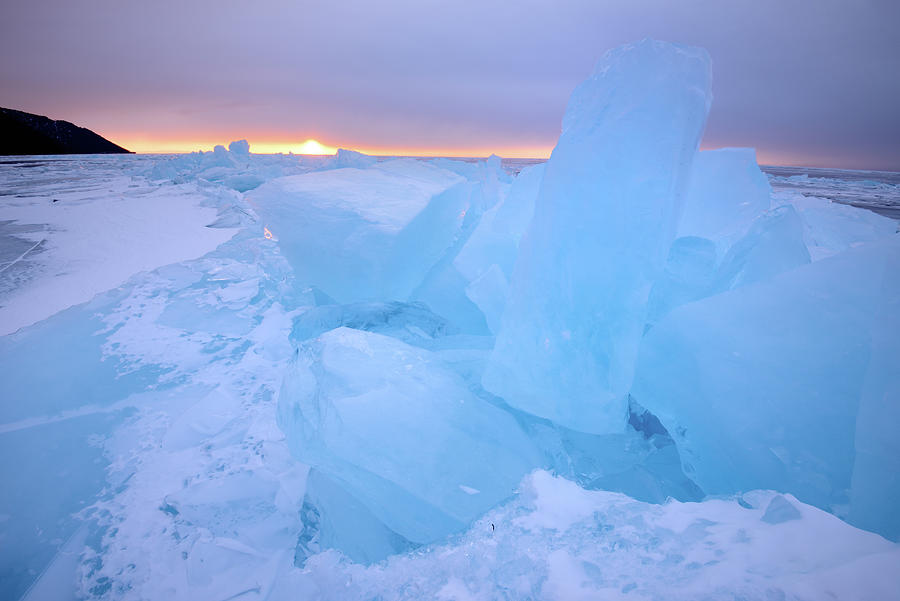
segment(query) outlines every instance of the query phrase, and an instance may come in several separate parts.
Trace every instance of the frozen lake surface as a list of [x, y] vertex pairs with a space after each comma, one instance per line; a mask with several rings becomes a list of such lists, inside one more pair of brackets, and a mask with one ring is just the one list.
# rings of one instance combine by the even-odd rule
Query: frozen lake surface
[[[250, 156], [240, 165], [204, 165], [197, 159], [145, 156], [7, 158], [0, 165], [0, 361], [3, 369], [0, 444], [5, 458], [0, 496], [0, 586], [3, 598], [339, 598], [402, 597], [481, 598], [512, 597], [587, 598], [601, 590], [639, 598], [745, 594], [749, 599], [783, 590], [810, 599], [826, 588], [857, 599], [855, 586], [889, 599], [896, 591], [897, 546], [791, 497], [787, 508], [803, 518], [777, 525], [761, 522], [774, 492], [696, 504], [647, 505], [620, 494], [592, 492], [540, 472], [526, 478], [515, 497], [475, 521], [460, 538], [371, 567], [340, 560], [334, 551], [317, 551], [311, 513], [304, 504], [309, 467], [293, 459], [275, 414], [278, 389], [293, 352], [288, 340], [293, 320], [323, 303], [316, 290], [291, 287], [292, 271], [280, 252], [277, 236], [288, 224], [260, 222], [248, 197], [230, 186], [249, 180], [298, 175], [327, 166], [322, 159]], [[787, 168], [766, 168], [776, 197], [812, 196], [860, 206], [889, 207], [897, 198], [895, 174], [799, 173]], [[441, 337], [416, 320], [387, 333], [426, 347], [463, 382], [471, 381], [493, 339], [487, 329]], [[486, 178], [485, 163], [436, 161], [482, 186], [534, 162], [504, 161], [504, 170]], [[659, 494], [601, 477], [594, 485], [657, 501]], [[622, 433], [618, 439], [593, 442], [611, 449], [644, 444]], [[795, 546], [786, 559], [775, 561], [766, 555], [789, 539]], [[667, 470], [665, 454], [650, 446], [639, 452]], [[300, 548], [312, 553], [304, 569], [295, 566]], [[376, 307], [364, 321], [383, 323]], [[321, 325], [349, 323], [350, 306], [342, 318]], [[690, 501], [696, 493], [680, 484], [681, 495]], [[552, 463], [537, 459], [534, 468], [554, 469]]]
[[[340, 181], [339, 167], [356, 170], [356, 187], [376, 168], [377, 181], [403, 192], [409, 216], [394, 216], [366, 239], [366, 269], [401, 270], [385, 245], [410, 227], [427, 227], [441, 248], [418, 242], [415, 252], [431, 261], [406, 276], [428, 280], [444, 249], [481, 238], [468, 214], [499, 222], [504, 213], [489, 210], [498, 200], [526, 193], [513, 175], [540, 162], [379, 161], [223, 153], [179, 156], [21, 157], [0, 161], [0, 446], [4, 457], [0, 495], [0, 597], [29, 599], [560, 598], [820, 598], [823, 591], [845, 598], [897, 598], [898, 545], [845, 523], [839, 506], [826, 512], [786, 493], [759, 491], [710, 499], [682, 472], [673, 439], [635, 412], [628, 430], [605, 436], [580, 434], [513, 410], [480, 387], [480, 375], [493, 343], [489, 304], [469, 304], [460, 312], [429, 310], [453, 289], [395, 282], [411, 304], [328, 297], [348, 288], [328, 283], [343, 262], [308, 287], [285, 257], [294, 225], [275, 209], [273, 194], [311, 194], [303, 174], [331, 172], [325, 182]], [[348, 427], [363, 437], [397, 398], [416, 399], [421, 386], [456, 403], [430, 407], [432, 419], [488, 424], [494, 436], [519, 449], [507, 458], [460, 431], [420, 423], [431, 438], [453, 441], [454, 451], [505, 463], [504, 471], [456, 470], [452, 486], [428, 505], [432, 520], [454, 519], [434, 543], [373, 500], [361, 506], [357, 487], [379, 469], [416, 470], [403, 456], [430, 443], [409, 441], [401, 428], [392, 442], [364, 443], [396, 446], [397, 463], [355, 471], [329, 463]], [[300, 339], [338, 328], [311, 351], [316, 371], [330, 383], [319, 389], [345, 417], [327, 448], [308, 455], [317, 468], [294, 458], [277, 401]], [[887, 213], [898, 202], [897, 174], [809, 170], [766, 167], [775, 200], [812, 213], [834, 201]], [[357, 214], [329, 197], [331, 183], [307, 199], [330, 225], [341, 219], [354, 237], [379, 220], [374, 204]], [[894, 226], [872, 221], [849, 214], [857, 242], [816, 237], [809, 254], [825, 258], [877, 238]], [[383, 391], [381, 415], [351, 426], [349, 408], [363, 399], [347, 392]], [[460, 279], [472, 277], [474, 251], [459, 252]], [[358, 546], [341, 529], [367, 533], [370, 546]], [[479, 302], [490, 289], [483, 277], [471, 297]], [[301, 457], [322, 440], [299, 441]], [[337, 481], [356, 493], [333, 493]], [[298, 391], [306, 380], [288, 375]], [[409, 420], [406, 410], [389, 419]], [[403, 511], [427, 511], [414, 504]]]

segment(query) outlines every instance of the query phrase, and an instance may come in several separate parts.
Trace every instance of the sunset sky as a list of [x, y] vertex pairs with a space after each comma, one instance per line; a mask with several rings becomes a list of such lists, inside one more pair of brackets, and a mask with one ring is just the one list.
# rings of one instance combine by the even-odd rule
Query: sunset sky
[[756, 2], [621, 0], [515, 2], [419, 0], [415, 1], [157, 0], [11, 0], [0, 8], [0, 105], [72, 121], [135, 151], [191, 151], [246, 137], [255, 152], [297, 151], [305, 140], [378, 154], [546, 157], [556, 141], [568, 96], [608, 48], [648, 36], [707, 47], [713, 59], [715, 95], [703, 147], [755, 146], [763, 163], [900, 170], [900, 3], [893, 0], [763, 0]]

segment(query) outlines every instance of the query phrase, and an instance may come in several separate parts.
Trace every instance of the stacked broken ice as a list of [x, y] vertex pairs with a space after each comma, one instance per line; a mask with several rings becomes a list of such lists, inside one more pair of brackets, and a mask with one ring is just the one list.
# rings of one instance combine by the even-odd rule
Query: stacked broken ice
[[293, 339], [297, 354], [279, 395], [279, 421], [297, 458], [312, 466], [303, 515], [316, 516], [300, 538], [299, 561], [318, 550], [335, 547], [356, 560], [371, 561], [455, 533], [513, 493], [520, 479], [533, 468], [549, 468], [591, 488], [616, 490], [651, 501], [737, 494], [755, 489], [775, 489], [894, 539], [899, 537], [900, 451], [891, 432], [900, 411], [900, 327], [900, 244], [893, 221], [835, 204], [774, 200], [750, 148], [697, 152], [711, 100], [709, 58], [703, 50], [646, 40], [608, 53], [570, 99], [559, 141], [548, 164], [525, 170], [511, 183], [490, 160], [476, 172], [401, 159], [277, 179], [247, 195], [303, 284], [330, 300], [295, 320]]
[[385, 159], [342, 150], [334, 157], [257, 156], [243, 143], [178, 157], [89, 157], [0, 171], [9, 191], [0, 210], [0, 311], [0, 448], [13, 460], [0, 467], [0, 596], [5, 598], [248, 599], [897, 598], [900, 578], [900, 533], [900, 450], [894, 433], [900, 413], [900, 243], [895, 222], [870, 212], [789, 191], [773, 193], [751, 149], [697, 150], [711, 100], [709, 59], [703, 50], [647, 40], [610, 51], [573, 95], [552, 158], [514, 174], [496, 157], [481, 161]]

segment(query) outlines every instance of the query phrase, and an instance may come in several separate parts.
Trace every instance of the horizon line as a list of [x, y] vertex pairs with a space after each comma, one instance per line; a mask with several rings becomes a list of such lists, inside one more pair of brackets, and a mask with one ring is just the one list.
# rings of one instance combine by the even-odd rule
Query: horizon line
[[[549, 160], [552, 148], [544, 156], [519, 152], [505, 153], [480, 149], [474, 153], [450, 150], [445, 151], [426, 149], [364, 149], [340, 146], [334, 148], [334, 152], [326, 153], [294, 152], [290, 150], [282, 151], [256, 151], [253, 147], [270, 146], [262, 143], [254, 145], [251, 141], [249, 154], [274, 156], [278, 155], [304, 157], [332, 157], [336, 155], [337, 150], [347, 150], [378, 158], [413, 158], [422, 159], [435, 158], [458, 159], [486, 159], [495, 154], [502, 159], [544, 161]], [[754, 149], [757, 154], [757, 163], [759, 167], [788, 167], [810, 169], [828, 169], [848, 171], [891, 173], [900, 173], [900, 168], [895, 170], [881, 168], [840, 166], [836, 163], [806, 162], [802, 158], [796, 159], [777, 160], [771, 153], [761, 153], [758, 149]], [[192, 150], [132, 150], [125, 145], [133, 154], [144, 155], [171, 155], [190, 154], [196, 152], [211, 152], [218, 144], [227, 148], [228, 142], [222, 143], [194, 145]], [[747, 146], [714, 146], [706, 147], [701, 144], [700, 151], [718, 150], [728, 148], [754, 148]], [[760, 154], [769, 158], [761, 158]]]

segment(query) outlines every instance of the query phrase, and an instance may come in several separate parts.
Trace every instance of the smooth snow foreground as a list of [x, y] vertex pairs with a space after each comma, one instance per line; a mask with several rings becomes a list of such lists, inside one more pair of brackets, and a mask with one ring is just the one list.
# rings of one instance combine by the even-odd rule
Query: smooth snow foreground
[[[808, 194], [820, 188], [845, 200], [861, 184], [833, 178], [825, 185], [771, 189], [750, 148], [696, 151], [709, 106], [710, 61], [702, 50], [645, 40], [610, 52], [572, 98], [552, 159], [511, 176], [496, 156], [483, 161], [379, 159], [344, 150], [329, 158], [253, 155], [244, 141], [191, 155], [12, 159], [0, 167], [0, 453], [0, 599], [900, 599], [900, 449], [895, 431], [900, 415], [900, 245], [896, 221]], [[900, 198], [896, 183], [876, 182], [880, 198]]]

